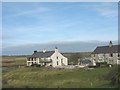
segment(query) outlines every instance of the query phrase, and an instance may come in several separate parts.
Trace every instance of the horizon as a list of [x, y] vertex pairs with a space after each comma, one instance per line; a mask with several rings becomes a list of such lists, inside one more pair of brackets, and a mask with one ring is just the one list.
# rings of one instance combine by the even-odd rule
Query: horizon
[[[81, 41], [83, 42], [79, 41], [72, 41], [74, 42], [68, 41], [70, 42], [61, 42], [57, 43], [59, 42], [54, 43], [50, 43], [40, 44], [39, 43], [35, 44], [30, 44], [15, 46], [4, 48], [3, 47], [2, 55], [31, 55], [35, 50], [39, 51], [43, 51], [45, 49], [48, 51], [52, 51], [55, 49], [56, 45], [61, 53], [77, 52], [93, 52], [94, 50], [97, 46], [108, 46], [109, 44], [109, 42], [105, 41], [106, 42], [100, 41], [93, 41], [87, 42], [83, 41], [85, 42]], [[118, 45], [118, 41], [112, 41], [113, 43], [113, 45]]]

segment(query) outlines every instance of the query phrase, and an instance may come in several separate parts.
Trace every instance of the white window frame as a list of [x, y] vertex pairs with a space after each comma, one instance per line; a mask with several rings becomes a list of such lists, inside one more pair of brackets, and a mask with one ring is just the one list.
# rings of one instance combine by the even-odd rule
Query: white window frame
[[98, 62], [104, 62], [105, 60], [105, 54], [98, 54]]

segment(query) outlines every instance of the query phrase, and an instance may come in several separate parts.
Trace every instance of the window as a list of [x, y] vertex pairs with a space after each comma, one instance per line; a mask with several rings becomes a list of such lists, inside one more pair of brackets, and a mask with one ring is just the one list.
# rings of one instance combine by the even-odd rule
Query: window
[[33, 59], [36, 61], [36, 58]]
[[95, 53], [94, 56], [95, 58]]
[[105, 58], [104, 54], [98, 54], [98, 62], [104, 62]]
[[63, 59], [61, 59], [61, 63], [63, 63]]
[[113, 57], [113, 54], [110, 54], [110, 57]]
[[43, 64], [46, 65], [46, 62]]
[[118, 53], [118, 57], [120, 57], [120, 53]]
[[58, 55], [57, 58], [58, 60]]
[[57, 60], [57, 64], [58, 66], [58, 62]]
[[30, 58], [26, 59], [29, 61], [30, 61]]

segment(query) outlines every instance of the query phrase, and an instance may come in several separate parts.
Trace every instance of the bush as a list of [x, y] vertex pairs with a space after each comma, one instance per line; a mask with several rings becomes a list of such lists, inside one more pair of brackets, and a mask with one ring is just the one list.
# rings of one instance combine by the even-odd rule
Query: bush
[[81, 59], [83, 57], [77, 53], [74, 54], [70, 55], [69, 60], [70, 61], [69, 64], [73, 64], [74, 65], [78, 64], [78, 59]]
[[120, 83], [120, 73], [119, 69], [120, 71], [120, 66], [113, 66], [115, 67], [111, 68], [112, 70], [106, 75], [106, 79], [110, 80], [112, 85], [119, 85]]
[[96, 67], [104, 67], [108, 66], [107, 63], [108, 62], [98, 62], [100, 63], [96, 63]]

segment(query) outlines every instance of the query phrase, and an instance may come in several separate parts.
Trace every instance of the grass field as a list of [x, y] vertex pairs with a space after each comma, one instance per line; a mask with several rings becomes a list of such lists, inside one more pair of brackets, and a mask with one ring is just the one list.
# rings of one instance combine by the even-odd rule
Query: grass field
[[17, 56], [14, 56], [10, 57], [3, 57], [2, 60], [2, 65], [4, 69], [2, 75], [3, 84], [3, 88], [99, 88], [114, 87], [110, 85], [110, 81], [105, 79], [106, 74], [112, 69], [107, 67], [101, 68], [96, 68], [92, 70], [77, 69], [71, 70], [66, 69], [62, 70], [58, 70], [39, 67], [18, 67], [22, 65], [25, 66], [26, 61], [26, 57], [22, 56], [21, 57]]
[[9, 68], [7, 69], [14, 67], [12, 68], [16, 68], [20, 66], [25, 66], [26, 64], [26, 57], [24, 56], [6, 56], [2, 57], [2, 67], [7, 68]]
[[13, 71], [5, 72], [3, 74], [3, 87], [5, 88], [9, 87], [14, 88], [18, 87], [20, 88], [24, 87], [25, 88], [59, 88], [68, 88], [66, 87], [73, 88], [92, 88], [111, 87], [109, 83], [111, 82], [109, 81], [104, 79], [104, 75], [108, 73], [110, 70], [110, 68], [96, 68], [92, 70], [88, 71], [88, 70], [81, 69], [67, 70], [53, 70], [45, 68], [32, 67], [30, 68], [20, 68], [12, 70]]

